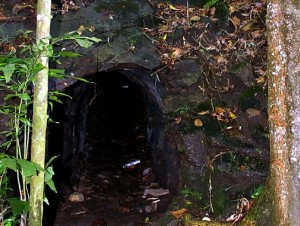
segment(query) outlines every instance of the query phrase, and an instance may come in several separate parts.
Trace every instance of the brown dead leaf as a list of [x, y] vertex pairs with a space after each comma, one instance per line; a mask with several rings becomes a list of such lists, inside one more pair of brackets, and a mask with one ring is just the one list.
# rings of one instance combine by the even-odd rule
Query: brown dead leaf
[[247, 55], [249, 55], [254, 58], [255, 56], [255, 52], [253, 50], [247, 49], [246, 51]]
[[194, 22], [199, 21], [200, 21], [201, 18], [199, 16], [195, 15], [196, 16], [192, 16], [190, 19], [190, 21]]
[[262, 84], [265, 83], [265, 76], [262, 75], [260, 76], [256, 79], [256, 83], [258, 84]]
[[262, 34], [260, 30], [255, 30], [257, 31], [252, 32], [251, 35], [254, 39], [262, 36]]
[[181, 217], [182, 215], [188, 211], [186, 208], [183, 208], [178, 210], [172, 211], [171, 210], [171, 214], [177, 219]]
[[241, 21], [240, 20], [240, 19], [235, 16], [234, 16], [232, 20], [231, 20], [233, 24], [235, 27], [239, 26]]
[[248, 31], [251, 30], [251, 29], [253, 26], [254, 25], [253, 22], [249, 22], [251, 23], [247, 23], [247, 24], [243, 26], [242, 30], [244, 31]]
[[217, 8], [213, 7], [209, 9], [209, 12], [212, 17], [216, 16], [215, 15], [216, 9]]
[[15, 5], [14, 6], [12, 10], [12, 15], [14, 16], [16, 15], [21, 11], [25, 9], [33, 9], [34, 7], [32, 5], [24, 3], [19, 3]]
[[164, 2], [160, 3], [157, 5], [159, 9], [160, 8], [164, 8], [168, 5]]
[[86, 28], [82, 25], [80, 25], [80, 27], [75, 31], [80, 35], [84, 32]]
[[209, 114], [209, 110], [205, 110], [207, 111], [202, 111], [196, 114], [203, 115]]
[[203, 124], [202, 120], [198, 119], [195, 119], [194, 121], [194, 125], [198, 127], [204, 126], [203, 125]]
[[246, 170], [246, 166], [245, 165], [241, 165], [240, 168], [241, 171], [245, 171]]
[[227, 59], [221, 55], [219, 55], [215, 56], [215, 57], [218, 63], [227, 63]]
[[231, 14], [235, 12], [236, 10], [236, 6], [232, 5], [230, 5], [229, 8], [229, 13]]
[[180, 123], [182, 119], [181, 117], [177, 117], [176, 116], [175, 121], [176, 124], [180, 124]]
[[215, 112], [220, 115], [224, 114], [226, 110], [223, 108], [219, 107], [215, 107]]
[[173, 50], [172, 54], [172, 58], [176, 58], [174, 59], [180, 58], [183, 54], [183, 50], [181, 48], [175, 47], [171, 50]]
[[125, 213], [126, 212], [130, 212], [130, 209], [126, 207], [118, 207], [118, 210], [121, 212]]

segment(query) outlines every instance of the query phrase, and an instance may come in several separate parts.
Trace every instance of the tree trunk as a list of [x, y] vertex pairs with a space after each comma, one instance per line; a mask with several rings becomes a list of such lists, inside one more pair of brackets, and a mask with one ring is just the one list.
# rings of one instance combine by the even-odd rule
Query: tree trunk
[[[42, 63], [45, 68], [38, 73], [35, 78], [35, 82], [33, 106], [33, 115], [32, 136], [31, 157], [31, 161], [40, 164], [44, 169], [45, 161], [45, 155], [46, 133], [48, 114], [47, 116], [48, 92], [48, 53], [47, 49], [49, 42], [47, 38], [50, 36], [51, 8], [51, 0], [38, 0], [37, 11], [37, 17], [36, 40], [38, 46], [43, 45], [43, 49], [38, 58], [38, 63]], [[40, 172], [38, 175], [33, 177], [30, 184], [30, 198], [29, 221], [30, 226], [42, 226], [44, 191], [44, 173]]]
[[[300, 37], [300, 2], [289, 0], [284, 1], [276, 0], [270, 0], [268, 4], [268, 19], [267, 23], [268, 35], [268, 91], [270, 142], [270, 171], [268, 187], [264, 193], [268, 193], [271, 201], [269, 208], [272, 212], [270, 225], [285, 225], [294, 226], [299, 225], [300, 217]], [[263, 225], [259, 223], [255, 225]]]

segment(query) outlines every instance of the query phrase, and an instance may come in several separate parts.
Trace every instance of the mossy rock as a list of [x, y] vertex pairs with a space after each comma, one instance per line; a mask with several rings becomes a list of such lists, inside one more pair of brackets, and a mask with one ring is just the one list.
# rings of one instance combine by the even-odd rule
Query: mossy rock
[[183, 222], [185, 226], [219, 226], [232, 225], [232, 223], [230, 222], [226, 223], [228, 222], [209, 221], [203, 221], [200, 219], [195, 218], [193, 217], [189, 214], [185, 214], [183, 217]]
[[260, 108], [261, 104], [257, 97], [258, 95], [263, 93], [263, 88], [257, 85], [256, 85], [248, 88], [244, 91], [241, 94], [238, 101], [239, 103], [239, 105], [244, 112], [249, 108], [256, 108], [254, 109]]

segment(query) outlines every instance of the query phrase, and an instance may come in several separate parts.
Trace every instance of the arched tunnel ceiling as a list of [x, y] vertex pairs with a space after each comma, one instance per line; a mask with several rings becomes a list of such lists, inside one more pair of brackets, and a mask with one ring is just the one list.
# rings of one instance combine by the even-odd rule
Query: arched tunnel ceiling
[[[169, 168], [167, 165], [172, 165], [173, 157], [165, 157], [171, 153], [166, 151], [166, 142], [164, 141], [161, 106], [162, 90], [155, 78], [151, 76], [149, 71], [142, 70], [138, 71], [120, 70], [102, 73], [97, 73], [91, 76], [86, 77], [91, 83], [83, 83], [79, 82], [69, 87], [66, 91], [73, 99], [65, 99], [63, 110], [60, 107], [60, 112], [57, 112], [53, 115], [59, 115], [64, 114], [64, 117], [58, 116], [62, 120], [63, 128], [63, 139], [60, 145], [63, 151], [60, 153], [62, 157], [62, 165], [64, 174], [63, 179], [69, 181], [70, 184], [78, 182], [80, 173], [80, 162], [89, 160], [95, 164], [109, 164], [119, 158], [120, 162], [114, 162], [117, 168], [121, 168], [126, 162], [135, 159], [150, 158], [159, 180], [161, 184], [167, 185], [166, 178], [170, 177]], [[175, 178], [178, 176], [176, 172], [173, 172]], [[175, 182], [174, 187], [179, 187]], [[57, 140], [54, 135], [54, 140]]]

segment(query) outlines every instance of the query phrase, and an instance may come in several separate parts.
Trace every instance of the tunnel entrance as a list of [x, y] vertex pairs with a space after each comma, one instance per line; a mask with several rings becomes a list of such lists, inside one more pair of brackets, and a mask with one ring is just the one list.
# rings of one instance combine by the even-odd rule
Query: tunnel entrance
[[[166, 209], [170, 199], [168, 182], [172, 168], [174, 158], [168, 158], [166, 143], [163, 137], [162, 115], [161, 108], [161, 90], [157, 82], [145, 71], [113, 71], [112, 72], [98, 73], [88, 77], [89, 83], [79, 82], [69, 87], [66, 92], [71, 98], [65, 98], [62, 105], [55, 105], [51, 118], [58, 123], [52, 123], [49, 128], [49, 139], [48, 152], [52, 155], [60, 154], [60, 162], [55, 165], [57, 174], [56, 178], [60, 191], [61, 201], [56, 210], [57, 215], [54, 225], [92, 225], [93, 221], [97, 221], [102, 218], [111, 225], [126, 225], [126, 221], [144, 221], [149, 214], [153, 216]], [[150, 199], [145, 199], [149, 190], [155, 190], [164, 197]], [[75, 192], [75, 200], [83, 195], [84, 201], [73, 202], [69, 196]], [[174, 177], [178, 175], [173, 172]], [[168, 161], [173, 161], [170, 165]]]
[[111, 168], [120, 169], [128, 162], [135, 160], [140, 160], [143, 162], [151, 159], [150, 151], [147, 144], [146, 134], [147, 120], [147, 98], [141, 87], [137, 84], [133, 82], [120, 73], [115, 72], [113, 73], [107, 73], [95, 79], [95, 82], [89, 104], [89, 111], [87, 117], [86, 141], [84, 145], [86, 158], [90, 159], [89, 163], [96, 160], [95, 165], [101, 164], [104, 168]]

